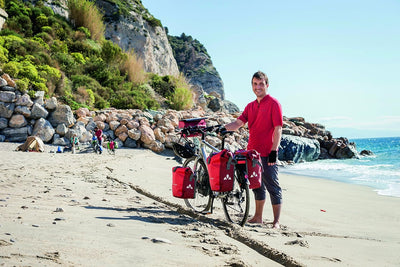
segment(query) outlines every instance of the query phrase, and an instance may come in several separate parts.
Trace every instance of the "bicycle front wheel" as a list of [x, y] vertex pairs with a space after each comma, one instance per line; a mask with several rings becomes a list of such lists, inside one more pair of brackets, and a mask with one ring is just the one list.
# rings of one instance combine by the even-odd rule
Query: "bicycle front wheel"
[[250, 202], [250, 198], [248, 185], [242, 171], [236, 170], [235, 173], [234, 187], [232, 191], [228, 192], [226, 196], [221, 199], [223, 208], [225, 215], [226, 219], [230, 222], [238, 224], [241, 226], [244, 226], [247, 220], [249, 212]]
[[204, 162], [202, 159], [197, 159], [196, 156], [188, 159], [184, 162], [183, 167], [190, 167], [193, 171], [195, 175], [195, 197], [192, 199], [184, 199], [186, 206], [197, 212], [201, 212], [208, 211], [212, 204], [212, 197], [209, 181], [208, 171]]

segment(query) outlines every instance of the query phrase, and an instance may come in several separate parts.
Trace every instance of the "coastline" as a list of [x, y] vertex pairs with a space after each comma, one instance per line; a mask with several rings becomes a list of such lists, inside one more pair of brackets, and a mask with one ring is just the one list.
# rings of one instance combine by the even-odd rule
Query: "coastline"
[[[58, 154], [48, 153], [52, 148], [46, 145], [45, 153], [14, 152], [17, 143], [0, 143], [1, 166], [0, 171], [0, 264], [44, 265], [130, 265], [134, 263], [144, 266], [182, 266], [189, 262], [194, 266], [220, 266], [226, 264], [243, 263], [247, 266], [266, 265], [271, 266], [278, 265], [257, 251], [271, 252], [287, 258], [294, 265], [319, 266], [399, 266], [400, 235], [398, 229], [400, 214], [400, 198], [381, 196], [368, 187], [282, 173], [280, 177], [284, 200], [281, 218], [282, 230], [270, 229], [272, 214], [268, 199], [264, 211], [265, 224], [230, 228], [230, 237], [220, 222], [224, 221], [221, 205], [215, 202], [215, 212], [204, 219], [193, 218], [177, 206], [184, 206], [183, 200], [172, 197], [171, 188], [171, 169], [178, 164], [171, 153], [155, 154], [149, 150], [135, 149], [118, 149], [116, 155], [74, 154], [68, 153]], [[247, 246], [240, 242], [238, 236], [247, 238]], [[55, 212], [60, 207], [64, 212]]]

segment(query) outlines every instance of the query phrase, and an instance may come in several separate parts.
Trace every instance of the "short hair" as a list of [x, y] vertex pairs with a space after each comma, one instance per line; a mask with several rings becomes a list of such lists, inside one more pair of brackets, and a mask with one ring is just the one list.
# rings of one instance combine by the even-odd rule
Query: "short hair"
[[252, 84], [254, 78], [259, 79], [264, 79], [266, 83], [267, 86], [269, 86], [269, 81], [267, 76], [264, 72], [260, 71], [257, 71], [257, 72], [253, 74], [251, 81]]

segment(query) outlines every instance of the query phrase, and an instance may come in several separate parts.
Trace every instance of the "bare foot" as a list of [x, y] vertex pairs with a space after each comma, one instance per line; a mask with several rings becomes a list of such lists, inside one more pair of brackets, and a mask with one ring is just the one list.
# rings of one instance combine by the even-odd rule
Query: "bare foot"
[[253, 217], [252, 219], [248, 220], [248, 223], [257, 223], [262, 224], [263, 222], [262, 223], [262, 218], [257, 218]]
[[275, 222], [274, 221], [273, 226], [272, 228], [276, 229], [280, 229], [280, 225], [279, 222]]

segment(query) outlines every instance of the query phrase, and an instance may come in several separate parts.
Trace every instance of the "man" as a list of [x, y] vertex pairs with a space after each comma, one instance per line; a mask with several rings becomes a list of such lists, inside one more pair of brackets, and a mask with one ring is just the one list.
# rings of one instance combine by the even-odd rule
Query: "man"
[[281, 140], [283, 120], [281, 104], [276, 99], [270, 96], [267, 92], [269, 85], [268, 78], [265, 73], [258, 71], [252, 76], [252, 87], [253, 91], [256, 96], [256, 100], [248, 104], [239, 118], [233, 122], [225, 125], [226, 130], [231, 131], [235, 131], [241, 127], [247, 122], [249, 130], [249, 138], [247, 150], [254, 149], [260, 153], [262, 161], [263, 167], [262, 184], [260, 188], [253, 190], [255, 197], [255, 215], [247, 222], [252, 223], [262, 223], [263, 210], [266, 196], [266, 189], [269, 192], [272, 206], [274, 219], [273, 224], [273, 228], [280, 228], [279, 222], [281, 209], [282, 197], [282, 191], [279, 185], [278, 178], [278, 168], [276, 164], [277, 158], [277, 151]]

